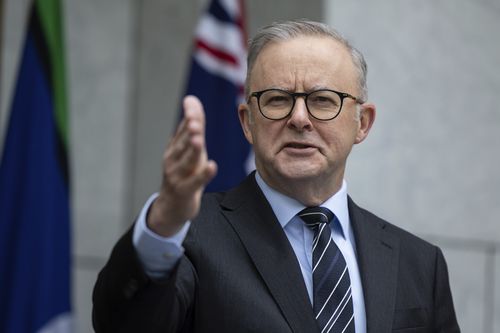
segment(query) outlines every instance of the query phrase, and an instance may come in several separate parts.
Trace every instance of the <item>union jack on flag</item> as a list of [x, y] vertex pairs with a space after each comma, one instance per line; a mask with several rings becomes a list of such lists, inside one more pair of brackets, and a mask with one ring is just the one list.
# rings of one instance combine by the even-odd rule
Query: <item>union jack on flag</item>
[[238, 184], [253, 167], [253, 159], [250, 147], [242, 132], [237, 113], [237, 106], [244, 100], [244, 84], [246, 73], [246, 55], [247, 55], [243, 0], [212, 0], [208, 6], [208, 10], [204, 12], [197, 27], [190, 71], [186, 93], [197, 96], [202, 102], [206, 115], [206, 139], [209, 158], [215, 160], [218, 165], [218, 174], [207, 186], [206, 191], [222, 191]]

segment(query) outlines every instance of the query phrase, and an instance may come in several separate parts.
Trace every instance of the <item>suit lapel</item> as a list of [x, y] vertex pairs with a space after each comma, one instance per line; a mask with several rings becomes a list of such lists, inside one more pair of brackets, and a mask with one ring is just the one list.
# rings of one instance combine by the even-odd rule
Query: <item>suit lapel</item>
[[392, 328], [393, 317], [395, 305], [397, 282], [399, 251], [399, 240], [385, 230], [385, 222], [356, 206], [349, 197], [349, 208], [351, 223], [353, 227], [356, 243], [358, 261], [363, 287], [366, 314], [367, 332], [390, 332]]
[[223, 213], [240, 238], [250, 257], [290, 326], [293, 332], [313, 332], [318, 331], [317, 325], [307, 293], [302, 274], [294, 252], [282, 228], [276, 218], [269, 204], [255, 181], [255, 177], [251, 174], [242, 185], [227, 193], [222, 203]]

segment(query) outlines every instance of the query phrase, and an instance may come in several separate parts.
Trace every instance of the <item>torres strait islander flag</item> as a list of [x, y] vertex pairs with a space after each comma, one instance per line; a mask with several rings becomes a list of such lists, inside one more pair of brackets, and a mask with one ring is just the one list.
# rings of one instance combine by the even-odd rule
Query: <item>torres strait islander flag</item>
[[0, 333], [64, 333], [71, 332], [70, 277], [70, 230], [69, 187], [67, 153], [68, 145], [67, 110], [63, 40], [62, 35], [62, 12], [59, 0], [36, 0], [31, 3], [30, 14], [9, 117], [0, 164]]
[[218, 165], [218, 174], [208, 185], [205, 191], [222, 191], [236, 185], [254, 168], [253, 156], [250, 147], [243, 134], [239, 121], [237, 110], [238, 104], [244, 100], [244, 85], [246, 74], [246, 38], [243, 0], [212, 0], [197, 26], [190, 73], [186, 94], [196, 95], [202, 102], [206, 115], [206, 139], [209, 158], [215, 160]]

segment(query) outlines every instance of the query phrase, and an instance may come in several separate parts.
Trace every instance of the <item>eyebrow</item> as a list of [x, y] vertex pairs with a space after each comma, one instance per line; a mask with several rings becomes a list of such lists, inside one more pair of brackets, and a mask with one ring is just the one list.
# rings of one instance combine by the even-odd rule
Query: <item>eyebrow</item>
[[304, 92], [308, 93], [313, 91], [322, 90], [330, 90], [341, 91], [343, 90], [335, 86], [314, 85], [308, 89], [303, 90], [299, 91], [294, 89], [295, 88], [290, 89], [286, 87], [278, 85], [270, 85], [272, 86], [267, 86], [262, 89], [258, 89], [260, 90], [275, 89], [277, 89], [285, 91], [292, 93], [297, 92]]
[[322, 90], [327, 89], [325, 90], [329, 90], [342, 91], [336, 86], [328, 86], [318, 85], [313, 85], [309, 91]]

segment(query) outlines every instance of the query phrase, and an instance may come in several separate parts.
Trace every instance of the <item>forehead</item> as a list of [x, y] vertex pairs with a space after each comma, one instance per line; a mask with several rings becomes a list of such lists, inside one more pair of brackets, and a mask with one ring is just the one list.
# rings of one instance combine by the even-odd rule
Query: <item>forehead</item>
[[352, 91], [355, 87], [357, 73], [350, 54], [344, 45], [330, 37], [322, 36], [300, 36], [289, 40], [269, 43], [263, 48], [258, 56], [252, 69], [249, 83], [251, 90], [256, 90], [276, 87], [294, 90], [309, 90], [322, 87]]

